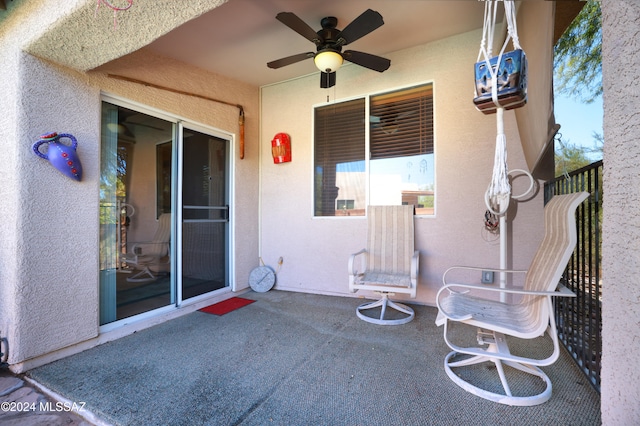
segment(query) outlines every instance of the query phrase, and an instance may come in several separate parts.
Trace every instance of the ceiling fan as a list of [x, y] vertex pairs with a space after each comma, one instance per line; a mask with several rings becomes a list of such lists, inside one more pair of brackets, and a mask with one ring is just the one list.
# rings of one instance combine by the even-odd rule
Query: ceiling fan
[[335, 72], [345, 60], [375, 71], [382, 72], [388, 69], [390, 65], [390, 60], [382, 57], [362, 52], [351, 50], [342, 51], [342, 47], [357, 40], [378, 28], [384, 24], [382, 16], [376, 11], [368, 9], [355, 19], [342, 30], [336, 28], [338, 20], [334, 17], [326, 17], [321, 20], [322, 29], [316, 32], [293, 12], [281, 12], [275, 18], [315, 44], [317, 48], [316, 52], [307, 52], [294, 55], [269, 62], [267, 67], [274, 69], [293, 64], [312, 57], [316, 65], [321, 72], [321, 88], [328, 88], [334, 86], [336, 81]]

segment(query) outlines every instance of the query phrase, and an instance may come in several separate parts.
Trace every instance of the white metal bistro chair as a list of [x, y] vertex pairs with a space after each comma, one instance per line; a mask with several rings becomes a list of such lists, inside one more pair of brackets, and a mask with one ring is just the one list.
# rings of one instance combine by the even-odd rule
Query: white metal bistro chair
[[130, 252], [125, 255], [125, 262], [137, 270], [127, 279], [128, 282], [148, 282], [156, 280], [162, 272], [162, 269], [167, 267], [169, 263], [169, 246], [171, 235], [171, 214], [165, 213], [158, 218], [158, 225], [154, 236], [152, 240], [147, 242], [137, 242], [132, 244]]
[[[454, 267], [446, 271], [443, 277], [444, 286], [438, 292], [436, 301], [439, 311], [436, 325], [444, 325], [444, 339], [452, 351], [445, 358], [444, 367], [449, 378], [468, 392], [495, 402], [517, 406], [529, 406], [544, 403], [551, 397], [552, 386], [549, 377], [538, 367], [552, 365], [559, 356], [559, 347], [552, 302], [553, 296], [576, 297], [573, 293], [560, 284], [560, 280], [576, 245], [577, 237], [575, 214], [576, 208], [590, 195], [585, 192], [554, 196], [544, 209], [545, 231], [543, 239], [527, 271], [493, 271], [512, 273], [520, 272], [526, 274], [523, 288], [502, 288], [498, 285], [470, 284], [460, 284], [448, 281], [448, 276], [453, 270], [466, 269], [481, 271], [492, 270], [488, 268]], [[522, 339], [534, 339], [544, 335], [546, 330], [553, 343], [553, 353], [543, 360], [510, 354], [506, 335]], [[484, 362], [491, 362], [495, 365], [505, 393], [494, 393], [479, 387], [464, 379], [463, 368]], [[514, 397], [509, 386], [503, 364], [543, 379], [545, 390], [538, 394]], [[452, 342], [448, 333], [448, 325], [450, 321], [478, 327], [478, 347], [460, 347]], [[517, 295], [521, 299], [511, 303], [498, 301], [496, 297], [488, 298], [486, 292], [497, 294], [504, 293]]]
[[[373, 324], [394, 325], [403, 324], [412, 320], [415, 316], [413, 309], [406, 305], [392, 301], [388, 298], [398, 293], [408, 294], [412, 298], [416, 298], [419, 263], [419, 252], [414, 249], [414, 205], [397, 205], [395, 206], [369, 206], [367, 212], [368, 229], [367, 248], [351, 255], [348, 263], [350, 291], [369, 290], [380, 294], [382, 299], [360, 305], [356, 311], [358, 317]], [[387, 307], [401, 312], [401, 318], [385, 318]], [[381, 307], [379, 318], [368, 316], [363, 311]]]

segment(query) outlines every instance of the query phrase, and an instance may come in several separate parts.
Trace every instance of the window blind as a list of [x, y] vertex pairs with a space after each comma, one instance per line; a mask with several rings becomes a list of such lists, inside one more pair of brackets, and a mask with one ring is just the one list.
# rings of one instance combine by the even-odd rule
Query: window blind
[[315, 108], [314, 137], [314, 160], [315, 170], [314, 174], [315, 190], [315, 215], [320, 216], [334, 216], [336, 208], [335, 201], [338, 196], [338, 189], [336, 185], [337, 168], [339, 164], [365, 160], [365, 99], [357, 99], [351, 101]]
[[349, 101], [316, 108], [315, 113], [315, 165], [328, 165], [363, 160], [365, 149], [365, 99], [360, 99]]
[[432, 85], [430, 84], [371, 97], [370, 104], [370, 159], [376, 159], [407, 156], [433, 153], [434, 149], [433, 114], [433, 94]]

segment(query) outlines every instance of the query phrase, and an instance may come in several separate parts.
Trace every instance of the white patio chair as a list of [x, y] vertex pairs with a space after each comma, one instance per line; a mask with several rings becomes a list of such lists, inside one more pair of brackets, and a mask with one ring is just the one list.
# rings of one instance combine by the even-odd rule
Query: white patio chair
[[169, 246], [171, 235], [171, 214], [165, 213], [158, 218], [158, 225], [154, 236], [152, 240], [147, 242], [136, 242], [132, 244], [130, 253], [125, 254], [125, 262], [133, 267], [135, 273], [126, 279], [129, 282], [148, 282], [156, 280], [161, 275], [168, 265], [169, 261]]
[[[480, 277], [480, 271], [493, 270], [488, 268], [453, 267], [446, 271], [443, 277], [444, 286], [437, 292], [436, 301], [439, 311], [436, 325], [444, 325], [444, 339], [452, 351], [445, 358], [444, 367], [449, 378], [468, 392], [489, 400], [507, 405], [526, 406], [541, 404], [550, 398], [552, 387], [550, 378], [538, 367], [552, 365], [560, 355], [552, 302], [553, 296], [576, 297], [573, 293], [559, 283], [562, 275], [574, 250], [577, 241], [575, 214], [576, 208], [589, 196], [587, 192], [566, 195], [555, 195], [545, 208], [545, 234], [528, 271], [493, 271], [513, 273], [521, 272], [526, 274], [524, 288], [502, 288], [498, 285], [488, 285], [460, 284], [448, 282], [447, 275], [455, 270], [464, 269], [475, 270]], [[538, 359], [510, 354], [506, 335], [524, 339], [534, 339], [543, 335], [547, 331], [553, 343], [553, 353], [544, 359]], [[481, 388], [464, 379], [464, 367], [489, 361], [495, 364], [504, 392], [495, 393]], [[508, 384], [503, 364], [543, 379], [545, 390], [538, 394], [514, 397]], [[447, 332], [449, 321], [478, 327], [477, 341], [480, 347], [460, 347], [452, 342]], [[486, 299], [488, 292], [496, 295], [502, 293], [518, 295], [520, 301], [509, 303], [498, 301], [496, 297]], [[459, 354], [470, 355], [466, 359], [453, 360]]]
[[[403, 324], [412, 320], [415, 316], [413, 309], [406, 305], [392, 301], [388, 298], [398, 293], [408, 294], [412, 298], [416, 298], [417, 281], [419, 265], [419, 252], [414, 249], [414, 205], [399, 205], [395, 206], [369, 206], [367, 213], [368, 229], [367, 248], [351, 255], [348, 263], [350, 291], [369, 290], [382, 295], [380, 300], [363, 304], [356, 309], [357, 317], [375, 324], [394, 325]], [[401, 318], [384, 318], [388, 307], [403, 314]], [[376, 318], [364, 314], [365, 310], [381, 307], [380, 317]], [[355, 261], [360, 257], [360, 262]]]

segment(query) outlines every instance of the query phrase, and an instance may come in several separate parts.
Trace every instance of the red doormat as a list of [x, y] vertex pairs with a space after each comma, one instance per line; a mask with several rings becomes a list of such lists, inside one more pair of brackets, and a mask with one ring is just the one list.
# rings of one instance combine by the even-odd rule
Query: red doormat
[[235, 310], [252, 303], [256, 300], [251, 300], [238, 297], [233, 297], [223, 301], [209, 306], [201, 309], [199, 311], [207, 313], [221, 316]]

